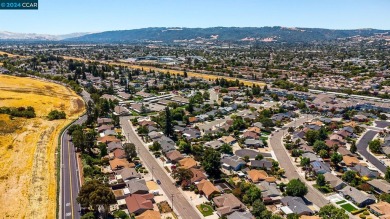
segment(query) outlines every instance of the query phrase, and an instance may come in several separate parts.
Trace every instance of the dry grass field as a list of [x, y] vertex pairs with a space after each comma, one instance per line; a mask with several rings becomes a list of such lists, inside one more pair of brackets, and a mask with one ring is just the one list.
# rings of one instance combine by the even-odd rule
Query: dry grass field
[[27, 58], [27, 56], [22, 56], [16, 55], [9, 53], [1, 51], [0, 50], [0, 55], [4, 55], [4, 54], [9, 55], [7, 56], [12, 58], [13, 57]]
[[[73, 119], [77, 118], [84, 110], [84, 103], [80, 97], [75, 94], [72, 90], [57, 84], [34, 79], [0, 75], [0, 107], [5, 106], [11, 107], [30, 106], [34, 107], [37, 117], [32, 119], [16, 118], [11, 119], [8, 115], [0, 114], [0, 201], [0, 210], [1, 218], [55, 218], [56, 212], [56, 148], [58, 144], [58, 136], [61, 129], [65, 126]], [[52, 109], [64, 110], [67, 116], [66, 120], [49, 121], [45, 118]]]
[[[153, 67], [143, 66], [120, 62], [111, 62], [99, 61], [99, 63], [107, 64], [111, 65], [126, 66], [135, 69], [142, 69], [142, 68], [146, 71], [152, 70], [165, 73], [169, 71], [170, 73], [175, 74], [183, 75], [185, 73], [182, 71], [169, 69], [165, 69]], [[191, 72], [187, 72], [188, 76], [191, 77], [201, 78], [207, 80], [212, 79], [210, 80], [214, 80], [218, 78], [224, 78], [227, 80], [235, 81], [237, 78], [222, 76], [206, 74]], [[255, 85], [264, 86], [265, 84], [264, 82], [248, 81], [240, 79], [239, 80], [241, 81], [246, 85], [250, 86]], [[91, 61], [93, 60], [89, 60], [80, 58], [65, 56], [62, 57], [65, 59], [71, 59], [86, 62]]]

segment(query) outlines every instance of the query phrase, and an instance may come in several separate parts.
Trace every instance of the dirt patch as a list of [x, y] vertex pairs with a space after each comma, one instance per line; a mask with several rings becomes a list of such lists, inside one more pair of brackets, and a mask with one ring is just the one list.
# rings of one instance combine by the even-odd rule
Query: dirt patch
[[[0, 211], [2, 214], [1, 218], [55, 218], [56, 202], [56, 150], [58, 143], [58, 136], [62, 128], [80, 115], [84, 110], [84, 105], [72, 104], [78, 99], [82, 102], [81, 98], [77, 96], [74, 92], [65, 87], [56, 84], [28, 78], [24, 78], [0, 75], [0, 106], [16, 107], [23, 106], [33, 106], [38, 117], [32, 119], [18, 118], [14, 118], [10, 120], [8, 115], [0, 115], [0, 194]], [[67, 116], [66, 120], [47, 121], [46, 116], [53, 109], [64, 110]]]

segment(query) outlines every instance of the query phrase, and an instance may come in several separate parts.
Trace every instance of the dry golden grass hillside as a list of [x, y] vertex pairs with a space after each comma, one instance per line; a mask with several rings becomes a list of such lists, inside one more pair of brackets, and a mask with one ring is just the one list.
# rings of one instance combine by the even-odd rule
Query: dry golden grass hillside
[[[58, 144], [58, 137], [60, 130], [72, 120], [78, 117], [84, 110], [84, 103], [80, 97], [75, 94], [72, 90], [60, 85], [35, 79], [0, 75], [0, 107], [4, 106], [11, 107], [31, 106], [34, 107], [37, 117], [32, 119], [16, 118], [11, 119], [8, 115], [0, 114], [0, 201], [0, 210], [1, 218], [55, 218], [56, 202], [56, 148]], [[67, 120], [48, 121], [46, 118], [47, 114], [54, 109], [66, 111]]]

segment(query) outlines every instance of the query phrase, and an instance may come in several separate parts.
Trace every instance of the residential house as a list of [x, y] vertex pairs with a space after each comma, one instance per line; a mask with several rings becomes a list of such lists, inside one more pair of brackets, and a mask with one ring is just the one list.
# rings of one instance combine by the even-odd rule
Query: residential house
[[257, 133], [249, 131], [247, 131], [243, 133], [243, 138], [248, 139], [259, 139], [259, 135]]
[[130, 168], [126, 167], [122, 169], [120, 169], [114, 172], [118, 175], [120, 175], [120, 178], [124, 180], [125, 181], [134, 179], [141, 178], [141, 176], [134, 168]]
[[231, 193], [227, 194], [224, 194], [220, 196], [213, 198], [213, 202], [214, 202], [216, 206], [217, 214], [221, 217], [225, 215], [228, 215], [236, 211], [241, 211], [245, 209], [246, 208], [244, 204], [236, 197]]
[[327, 172], [323, 174], [325, 178], [325, 180], [329, 185], [329, 186], [335, 190], [339, 190], [346, 186], [346, 183], [344, 182], [338, 177], [329, 172]]
[[250, 163], [251, 168], [258, 168], [262, 169], [271, 170], [273, 165], [272, 166], [272, 161], [271, 161], [267, 159], [264, 159], [260, 160], [251, 160]]
[[251, 139], [247, 138], [244, 143], [245, 146], [247, 147], [251, 147], [255, 148], [264, 147], [264, 145], [263, 141], [259, 140]]
[[240, 157], [236, 156], [226, 156], [221, 159], [222, 167], [228, 170], [230, 170], [239, 171], [246, 163]]
[[151, 193], [147, 193], [149, 194], [133, 194], [125, 198], [125, 200], [129, 213], [134, 213], [132, 214], [138, 215], [143, 213], [148, 210], [153, 210], [153, 202], [154, 195]]
[[219, 149], [224, 143], [222, 141], [218, 140], [215, 140], [208, 142], [204, 144], [204, 146], [209, 147], [215, 149]]
[[268, 178], [268, 174], [263, 170], [259, 170], [254, 169], [247, 171], [248, 177], [249, 180], [254, 183], [258, 183], [258, 182], [266, 180]]
[[242, 212], [236, 211], [231, 214], [227, 216], [227, 219], [255, 219], [255, 217], [248, 211], [246, 211]]
[[360, 176], [365, 177], [372, 178], [370, 179], [376, 178], [381, 175], [380, 174], [378, 171], [369, 169], [369, 168], [360, 164], [358, 164], [353, 167], [349, 168], [359, 173]]
[[379, 219], [389, 219], [390, 217], [390, 203], [381, 201], [381, 202], [369, 205], [368, 207], [370, 211], [370, 212], [379, 217]]
[[237, 140], [233, 137], [231, 136], [222, 136], [220, 140], [224, 143], [231, 145], [234, 145], [232, 144], [236, 143]]
[[114, 114], [118, 116], [121, 116], [130, 115], [130, 113], [128, 109], [124, 107], [120, 106], [115, 106], [114, 110]]
[[112, 124], [112, 122], [113, 122], [111, 118], [98, 118], [97, 120], [98, 126]]
[[170, 161], [172, 163], [176, 163], [184, 158], [180, 152], [176, 150], [173, 150], [168, 152], [164, 155], [167, 157], [168, 161]]
[[146, 211], [140, 215], [135, 217], [137, 219], [161, 219], [161, 215], [159, 211], [149, 210]]
[[382, 179], [374, 179], [372, 180], [367, 182], [374, 190], [376, 192], [379, 194], [383, 194], [384, 193], [389, 194], [390, 192], [390, 183]]
[[261, 190], [263, 202], [266, 204], [268, 204], [280, 202], [282, 195], [281, 191], [279, 190], [276, 183], [269, 182], [265, 181], [263, 181], [256, 185]]
[[214, 195], [220, 193], [219, 189], [214, 186], [211, 182], [205, 179], [202, 179], [197, 185], [197, 187], [200, 193], [205, 195], [206, 198], [209, 199]]
[[115, 171], [126, 167], [131, 168], [136, 166], [132, 163], [129, 163], [126, 159], [122, 159], [114, 158], [114, 159], [109, 161], [110, 166], [112, 171]]
[[197, 162], [192, 158], [191, 157], [187, 157], [185, 158], [184, 158], [178, 161], [178, 162], [180, 166], [180, 168], [189, 169], [197, 166]]
[[204, 171], [200, 169], [194, 168], [190, 168], [191, 173], [192, 171], [192, 176], [191, 181], [190, 179], [191, 184], [200, 182], [201, 181], [208, 178], [206, 177], [208, 176], [206, 176]]
[[144, 194], [149, 193], [149, 188], [148, 188], [144, 179], [133, 179], [126, 181], [126, 185], [130, 192], [130, 194]]
[[294, 213], [300, 216], [303, 215], [309, 215], [313, 214], [313, 212], [307, 205], [301, 197], [297, 197], [287, 196], [281, 199], [281, 204], [282, 202], [283, 206], [281, 209], [283, 213], [287, 215], [290, 214]]
[[331, 170], [329, 164], [328, 164], [324, 162], [318, 161], [313, 161], [315, 162], [311, 162], [311, 166], [313, 171], [317, 174], [323, 174], [327, 172], [331, 172]]
[[121, 142], [111, 142], [107, 144], [107, 148], [109, 152], [112, 152], [117, 149], [123, 149], [122, 144]]
[[364, 207], [371, 204], [376, 202], [376, 199], [374, 195], [371, 195], [361, 191], [355, 188], [348, 185], [347, 186], [340, 190], [339, 191], [345, 198], [349, 198], [351, 200], [359, 207]]
[[350, 155], [344, 155], [343, 158], [343, 162], [347, 167], [351, 167], [356, 165], [356, 164], [360, 163], [359, 159], [357, 157]]

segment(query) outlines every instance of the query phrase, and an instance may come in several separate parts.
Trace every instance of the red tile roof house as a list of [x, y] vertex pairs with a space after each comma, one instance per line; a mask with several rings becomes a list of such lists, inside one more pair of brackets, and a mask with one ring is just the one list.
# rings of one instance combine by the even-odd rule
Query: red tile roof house
[[149, 194], [133, 194], [125, 198], [125, 200], [129, 213], [133, 213], [136, 215], [142, 214], [144, 212], [148, 210], [153, 210], [153, 202], [154, 195], [151, 193], [147, 193]]

